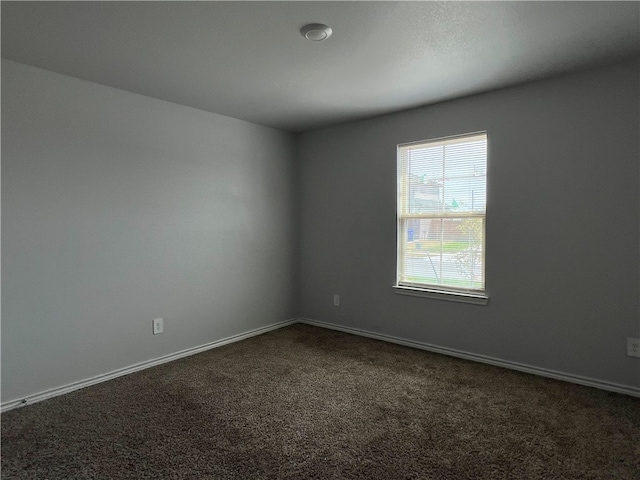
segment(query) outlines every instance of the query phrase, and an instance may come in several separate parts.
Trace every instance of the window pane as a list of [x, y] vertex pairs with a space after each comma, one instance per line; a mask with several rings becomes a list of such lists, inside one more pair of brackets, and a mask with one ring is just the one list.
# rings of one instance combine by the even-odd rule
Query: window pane
[[484, 290], [483, 240], [484, 228], [484, 217], [453, 218], [449, 217], [444, 219], [404, 218], [401, 250], [403, 254], [401, 260], [403, 264], [400, 282], [474, 290]]
[[481, 139], [464, 143], [444, 144], [433, 146], [426, 144], [401, 147], [401, 154], [406, 165], [404, 172], [407, 198], [402, 206], [406, 214], [458, 212], [484, 212], [486, 208], [486, 137]]

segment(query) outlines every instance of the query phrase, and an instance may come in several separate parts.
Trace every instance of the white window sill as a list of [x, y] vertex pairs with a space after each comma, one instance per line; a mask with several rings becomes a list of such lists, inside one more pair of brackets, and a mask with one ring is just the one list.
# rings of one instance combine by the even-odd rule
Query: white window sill
[[450, 301], [480, 305], [487, 305], [490, 298], [483, 294], [465, 292], [447, 291], [424, 288], [394, 285], [393, 287], [396, 294]]

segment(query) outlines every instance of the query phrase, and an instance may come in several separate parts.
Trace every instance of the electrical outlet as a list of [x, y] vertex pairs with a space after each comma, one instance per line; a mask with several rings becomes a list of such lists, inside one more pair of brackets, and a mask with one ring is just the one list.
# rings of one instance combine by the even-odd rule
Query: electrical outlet
[[153, 333], [154, 335], [163, 333], [163, 318], [157, 318], [153, 320]]
[[640, 359], [640, 338], [636, 338], [628, 337], [627, 340], [627, 355], [633, 357], [639, 357]]
[[336, 294], [334, 294], [333, 299], [333, 305], [336, 306], [340, 306], [340, 295]]

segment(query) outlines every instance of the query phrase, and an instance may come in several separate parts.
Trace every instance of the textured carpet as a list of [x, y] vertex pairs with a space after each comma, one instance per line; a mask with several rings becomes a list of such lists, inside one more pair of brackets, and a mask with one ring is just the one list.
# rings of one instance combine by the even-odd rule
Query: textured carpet
[[322, 478], [409, 479], [640, 479], [640, 399], [620, 395], [304, 325], [295, 325], [2, 414], [2, 479], [199, 479]]

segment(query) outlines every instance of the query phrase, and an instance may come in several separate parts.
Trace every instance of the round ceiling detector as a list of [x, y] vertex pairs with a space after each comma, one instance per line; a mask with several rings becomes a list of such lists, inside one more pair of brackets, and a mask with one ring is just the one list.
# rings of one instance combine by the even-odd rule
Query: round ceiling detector
[[332, 35], [332, 29], [326, 25], [322, 24], [315, 24], [308, 24], [301, 28], [300, 33], [306, 38], [313, 41], [322, 41], [328, 38]]

